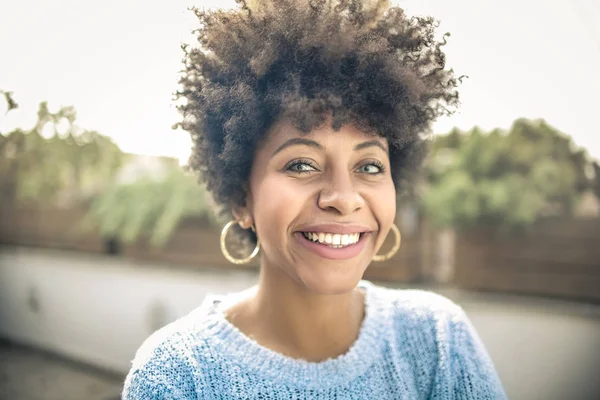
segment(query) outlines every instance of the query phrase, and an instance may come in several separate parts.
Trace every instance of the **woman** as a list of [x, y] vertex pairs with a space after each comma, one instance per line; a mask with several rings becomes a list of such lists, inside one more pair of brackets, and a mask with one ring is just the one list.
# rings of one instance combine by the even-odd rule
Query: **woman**
[[[242, 293], [208, 299], [197, 310], [153, 334], [138, 351], [124, 386], [123, 399], [494, 399], [506, 398], [492, 363], [463, 311], [449, 300], [429, 292], [385, 289], [360, 280], [369, 263], [391, 257], [400, 243], [400, 234], [394, 224], [396, 196], [407, 190], [423, 156], [424, 136], [433, 120], [458, 103], [454, 74], [446, 68], [441, 45], [433, 40], [435, 23], [431, 18], [408, 18], [400, 8], [388, 8], [387, 1], [331, 0], [263, 0], [249, 8], [242, 0], [239, 10], [207, 12], [195, 11], [202, 25], [198, 31], [199, 48], [186, 51], [182, 96], [183, 128], [191, 133], [195, 146], [190, 165], [199, 172], [219, 209], [220, 215], [231, 220], [224, 228], [221, 242], [224, 255], [233, 263], [243, 263], [260, 254], [259, 285]], [[244, 258], [232, 255], [224, 238], [236, 235], [250, 255]], [[396, 247], [377, 255], [388, 233], [394, 235]]]

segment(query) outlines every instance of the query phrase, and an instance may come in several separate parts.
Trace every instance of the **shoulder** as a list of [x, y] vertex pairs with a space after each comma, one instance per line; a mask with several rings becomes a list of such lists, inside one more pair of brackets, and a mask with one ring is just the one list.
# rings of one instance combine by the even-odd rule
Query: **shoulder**
[[204, 307], [200, 305], [196, 310], [156, 331], [147, 338], [137, 350], [133, 359], [131, 367], [126, 377], [122, 395], [123, 399], [151, 398], [156, 399], [196, 399], [201, 392], [203, 384], [201, 359], [198, 354], [203, 348], [207, 315]]
[[372, 285], [371, 289], [377, 302], [385, 306], [395, 321], [404, 322], [413, 322], [417, 323], [436, 322], [459, 323], [467, 319], [463, 309], [454, 302], [446, 297], [431, 291], [414, 289], [393, 289]]
[[430, 378], [425, 381], [434, 383], [429, 390], [433, 399], [446, 399], [448, 393], [452, 393], [459, 399], [505, 399], [506, 395], [491, 360], [481, 339], [463, 309], [448, 298], [432, 292], [421, 290], [401, 290], [376, 288], [377, 296], [389, 307], [397, 349], [401, 350], [403, 354], [411, 354], [411, 348], [415, 356], [408, 357], [414, 368]]
[[383, 318], [382, 323], [388, 325], [388, 330], [392, 333], [389, 337], [399, 349], [406, 348], [436, 356], [443, 354], [448, 354], [457, 346], [461, 346], [458, 342], [465, 339], [464, 336], [474, 334], [474, 330], [464, 310], [457, 304], [446, 297], [431, 291], [412, 289], [391, 289], [376, 286], [372, 288], [373, 292], [372, 298], [379, 308], [384, 309], [386, 313], [379, 313]]

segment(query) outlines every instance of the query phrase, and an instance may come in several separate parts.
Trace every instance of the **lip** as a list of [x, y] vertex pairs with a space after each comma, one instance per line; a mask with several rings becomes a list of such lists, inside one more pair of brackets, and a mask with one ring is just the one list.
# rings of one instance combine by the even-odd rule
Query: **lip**
[[365, 233], [373, 231], [372, 229], [364, 225], [356, 224], [341, 224], [330, 223], [326, 224], [322, 224], [306, 226], [303, 226], [295, 231], [299, 233], [304, 232], [325, 233], [344, 234], [361, 233]]

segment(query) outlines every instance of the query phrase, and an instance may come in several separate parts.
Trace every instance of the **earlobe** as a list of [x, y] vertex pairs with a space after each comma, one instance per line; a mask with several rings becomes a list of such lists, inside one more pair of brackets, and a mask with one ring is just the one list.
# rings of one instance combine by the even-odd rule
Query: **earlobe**
[[243, 229], [247, 229], [252, 228], [252, 230], [254, 226], [253, 223], [253, 218], [248, 214], [241, 219], [240, 219], [238, 223]]
[[243, 229], [248, 229], [252, 227], [253, 225], [253, 219], [251, 215], [246, 208], [233, 208], [232, 213], [239, 226]]

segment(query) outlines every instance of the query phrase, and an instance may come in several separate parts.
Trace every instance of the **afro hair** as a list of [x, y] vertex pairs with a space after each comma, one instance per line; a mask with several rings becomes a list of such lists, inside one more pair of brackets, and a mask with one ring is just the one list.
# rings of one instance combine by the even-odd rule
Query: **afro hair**
[[[238, 8], [231, 10], [193, 10], [201, 25], [195, 31], [198, 46], [184, 46], [184, 66], [177, 98], [184, 100], [179, 107], [183, 119], [178, 125], [191, 134], [194, 148], [188, 166], [197, 172], [211, 194], [220, 217], [231, 217], [232, 208], [244, 205], [247, 184], [256, 146], [277, 120], [288, 118], [301, 132], [309, 132], [331, 117], [332, 128], [337, 130], [349, 122], [364, 131], [387, 139], [390, 149], [391, 174], [399, 194], [410, 191], [424, 156], [431, 124], [438, 116], [451, 114], [458, 104], [457, 88], [460, 78], [455, 78], [453, 70], [446, 68], [446, 58], [442, 48], [446, 41], [436, 42], [434, 36], [438, 23], [432, 17], [410, 17], [399, 7], [389, 7], [389, 0], [257, 0], [251, 3], [237, 0]], [[252, 232], [243, 230], [241, 239], [257, 240]]]

